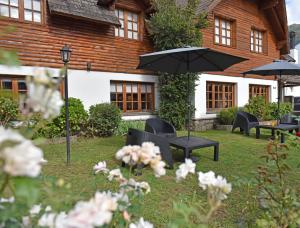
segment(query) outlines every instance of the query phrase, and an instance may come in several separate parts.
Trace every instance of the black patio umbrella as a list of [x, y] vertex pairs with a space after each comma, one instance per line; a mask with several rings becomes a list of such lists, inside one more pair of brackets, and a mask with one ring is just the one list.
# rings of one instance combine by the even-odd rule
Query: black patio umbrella
[[257, 75], [268, 76], [277, 75], [278, 87], [278, 111], [277, 109], [278, 117], [278, 122], [280, 118], [279, 115], [280, 105], [281, 91], [280, 87], [282, 83], [282, 76], [295, 76], [300, 75], [300, 66], [299, 66], [294, 63], [289, 62], [284, 60], [276, 60], [272, 63], [258, 67], [246, 72], [244, 72], [244, 76], [246, 74], [252, 74]]
[[[140, 63], [137, 69], [145, 69], [160, 72], [175, 74], [196, 73], [203, 72], [223, 71], [229, 67], [233, 65], [241, 62], [247, 60], [247, 59], [216, 51], [209, 48], [199, 47], [183, 47], [185, 48], [180, 48], [163, 51], [161, 51], [143, 55], [140, 56]], [[188, 111], [188, 140], [190, 137], [190, 119], [191, 115], [190, 100], [189, 91], [188, 93], [188, 98], [189, 106]], [[190, 75], [188, 74], [188, 92], [190, 85]]]

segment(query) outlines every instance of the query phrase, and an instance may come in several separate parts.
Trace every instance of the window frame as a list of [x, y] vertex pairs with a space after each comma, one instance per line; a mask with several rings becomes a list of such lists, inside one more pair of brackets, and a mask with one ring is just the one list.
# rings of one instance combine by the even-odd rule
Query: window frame
[[[10, 15], [6, 16], [0, 16], [3, 18], [7, 18], [11, 20], [19, 20], [20, 18], [20, 2], [21, 1], [17, 0], [18, 4], [18, 6], [15, 6], [11, 5], [11, 0], [7, 0], [8, 2], [8, 4], [0, 3], [0, 6], [7, 6], [8, 8], [8, 14]], [[18, 12], [18, 18], [11, 17], [11, 8], [16, 8]]]
[[[268, 51], [267, 30], [261, 29], [255, 27], [251, 27], [250, 34], [250, 52], [252, 53], [259, 54], [263, 54], [267, 55]], [[257, 46], [257, 43], [256, 42], [257, 38], [257, 34], [261, 34], [261, 46], [259, 44], [259, 42]], [[258, 48], [261, 47], [261, 53], [259, 50], [257, 52], [256, 49], [258, 47]], [[253, 46], [253, 51], [252, 48], [252, 44]], [[252, 41], [253, 38], [253, 43]]]
[[[219, 15], [214, 15], [213, 28], [213, 33], [214, 35], [213, 40], [215, 45], [234, 48], [236, 47], [236, 31], [235, 27], [236, 25], [236, 21], [232, 19]], [[226, 29], [225, 27], [226, 36], [224, 36], [223, 37], [222, 31], [223, 29], [222, 24], [222, 20], [223, 22], [224, 20]], [[222, 43], [222, 38], [225, 37], [226, 41], [226, 45]], [[227, 23], [231, 24], [230, 25], [230, 29], [227, 29]], [[230, 45], [227, 44], [227, 39], [230, 39]], [[230, 33], [230, 37], [227, 36], [227, 32], [229, 31]], [[218, 36], [219, 40], [219, 42], [216, 41], [216, 37]], [[217, 28], [216, 21], [217, 19], [218, 21], [218, 26]], [[216, 32], [218, 29], [218, 35]]]
[[[224, 109], [226, 109], [237, 106], [236, 105], [236, 83], [228, 82], [211, 81], [207, 81], [206, 84], [206, 109], [208, 113], [216, 113]], [[216, 86], [222, 86], [221, 93], [222, 98], [217, 100], [216, 99], [215, 94], [216, 96]], [[222, 102], [222, 107], [224, 107], [226, 102], [231, 102], [232, 105], [227, 107], [228, 108], [216, 108], [216, 103], [218, 102]], [[227, 92], [227, 95], [231, 94], [231, 100], [227, 99], [226, 98], [226, 94]], [[230, 85], [231, 88], [231, 91], [227, 90], [229, 91], [226, 92], [226, 85], [228, 89]], [[210, 84], [211, 86], [211, 92], [208, 88]], [[211, 93], [211, 101], [209, 98], [209, 93]], [[211, 108], [210, 105], [210, 101], [211, 103]]]
[[[11, 81], [12, 85], [12, 89], [10, 90], [4, 90], [8, 92], [11, 91], [13, 97], [19, 97], [19, 96], [27, 93], [28, 89], [27, 85], [26, 84], [26, 77], [24, 76], [1, 76], [0, 79], [0, 89], [2, 92], [3, 86], [3, 81]], [[25, 82], [26, 88], [27, 89], [19, 89], [19, 82]]]
[[[130, 81], [121, 81], [111, 80], [110, 83], [110, 102], [120, 108], [123, 113], [153, 113], [155, 110], [155, 83], [150, 82]], [[137, 100], [132, 99], [130, 100], [126, 99], [128, 98], [127, 86], [131, 85], [131, 95], [133, 98], [134, 91], [133, 93], [132, 85], [136, 85], [135, 84], [137, 85]], [[111, 87], [114, 83], [116, 88], [115, 92], [112, 92]], [[114, 94], [115, 93], [116, 99], [116, 101], [112, 101], [112, 94]], [[142, 92], [142, 86], [146, 85], [146, 92]], [[146, 100], [142, 100], [142, 94], [146, 94]], [[146, 107], [145, 112], [142, 108], [142, 104], [145, 103]], [[148, 86], [151, 86], [151, 91], [152, 92], [148, 93], [148, 89], [147, 91]], [[131, 109], [128, 109], [127, 104], [131, 102]], [[123, 91], [118, 92], [118, 86], [121, 86], [122, 90]], [[122, 94], [122, 99], [118, 99], [118, 94]], [[137, 109], [134, 109], [134, 103], [137, 103]], [[150, 108], [149, 109], [148, 105], [150, 101], [152, 107]], [[150, 94], [152, 98], [152, 99], [148, 98], [149, 93]], [[121, 109], [119, 103], [121, 103]]]
[[[257, 96], [261, 96], [265, 98], [265, 100], [267, 103], [270, 102], [270, 87], [272, 86], [268, 85], [254, 84], [249, 84], [249, 100], [253, 97]], [[259, 92], [256, 91], [258, 90]]]
[[[39, 11], [41, 16], [41, 20], [42, 21], [38, 22], [33, 21], [25, 20], [25, 6], [24, 8], [25, 3], [24, 0], [18, 0], [18, 10], [19, 18], [14, 18], [6, 16], [1, 16], [1, 20], [16, 21], [28, 24], [42, 25], [45, 24], [45, 14], [46, 16], [45, 9], [45, 0], [40, 0], [40, 4], [41, 10]], [[33, 12], [34, 12], [33, 8], [32, 11]]]
[[[115, 11], [123, 11], [123, 19], [121, 19], [124, 23], [124, 29], [123, 27], [124, 32], [124, 36], [119, 36], [120, 32], [120, 28], [115, 26], [115, 38], [124, 39], [132, 41], [141, 41], [142, 39], [142, 35], [141, 30], [142, 32], [141, 25], [141, 13], [136, 11], [130, 10], [124, 8], [118, 7], [117, 8], [116, 6]], [[132, 23], [132, 29], [133, 29], [133, 16], [136, 15], [137, 17], [137, 30], [131, 30], [128, 29], [128, 22], [130, 22]], [[129, 31], [133, 32], [131, 33], [137, 32], [137, 39], [131, 38], [129, 38], [128, 33]], [[128, 15], [131, 14], [132, 14], [132, 20], [130, 21], [128, 19]], [[118, 20], [120, 20], [119, 13], [116, 15], [118, 18]], [[116, 32], [116, 31], [118, 31], [118, 35]]]

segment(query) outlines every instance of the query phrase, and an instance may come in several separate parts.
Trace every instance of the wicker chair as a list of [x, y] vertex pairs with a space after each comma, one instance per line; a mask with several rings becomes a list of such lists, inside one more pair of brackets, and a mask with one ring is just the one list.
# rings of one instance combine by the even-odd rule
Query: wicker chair
[[257, 118], [253, 115], [249, 113], [241, 111], [239, 111], [236, 116], [233, 124], [232, 131], [233, 132], [236, 128], [240, 128], [240, 131], [245, 133], [248, 137], [250, 134], [250, 129], [253, 128], [254, 128], [259, 125], [259, 122]]
[[155, 135], [163, 137], [176, 137], [177, 135], [174, 126], [167, 122], [159, 118], [154, 118], [146, 120], [145, 129], [146, 132], [149, 132]]
[[170, 145], [168, 141], [161, 137], [148, 132], [146, 132], [135, 129], [129, 128], [126, 141], [126, 145], [142, 145], [143, 142], [152, 142], [157, 146], [160, 148], [161, 155], [163, 160], [166, 162], [169, 167], [169, 168], [173, 169], [173, 158], [172, 154], [170, 150]]

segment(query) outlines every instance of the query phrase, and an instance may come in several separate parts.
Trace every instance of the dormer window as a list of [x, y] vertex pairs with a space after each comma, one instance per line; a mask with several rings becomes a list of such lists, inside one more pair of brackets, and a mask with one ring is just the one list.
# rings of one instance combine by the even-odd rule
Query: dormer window
[[41, 0], [0, 0], [0, 16], [7, 17], [15, 19], [19, 19], [21, 21], [28, 21], [32, 22], [41, 23], [42, 21], [42, 7]]
[[117, 9], [116, 8], [115, 13], [118, 18], [121, 25], [120, 27], [116, 27], [115, 30], [115, 36], [118, 37], [136, 40], [139, 40], [139, 15], [136, 13], [121, 9]]
[[234, 46], [233, 43], [234, 34], [233, 33], [233, 27], [234, 22], [230, 20], [219, 17], [215, 17], [215, 18], [214, 35], [215, 33], [214, 40], [215, 44], [220, 45], [231, 47]]

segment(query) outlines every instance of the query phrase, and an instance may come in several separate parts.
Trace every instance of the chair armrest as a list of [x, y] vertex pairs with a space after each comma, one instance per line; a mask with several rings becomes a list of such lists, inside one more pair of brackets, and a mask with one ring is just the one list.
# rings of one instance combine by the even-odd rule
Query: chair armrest
[[157, 132], [155, 128], [150, 125], [146, 123], [145, 126], [145, 131], [148, 132], [152, 133], [153, 134], [157, 134]]

